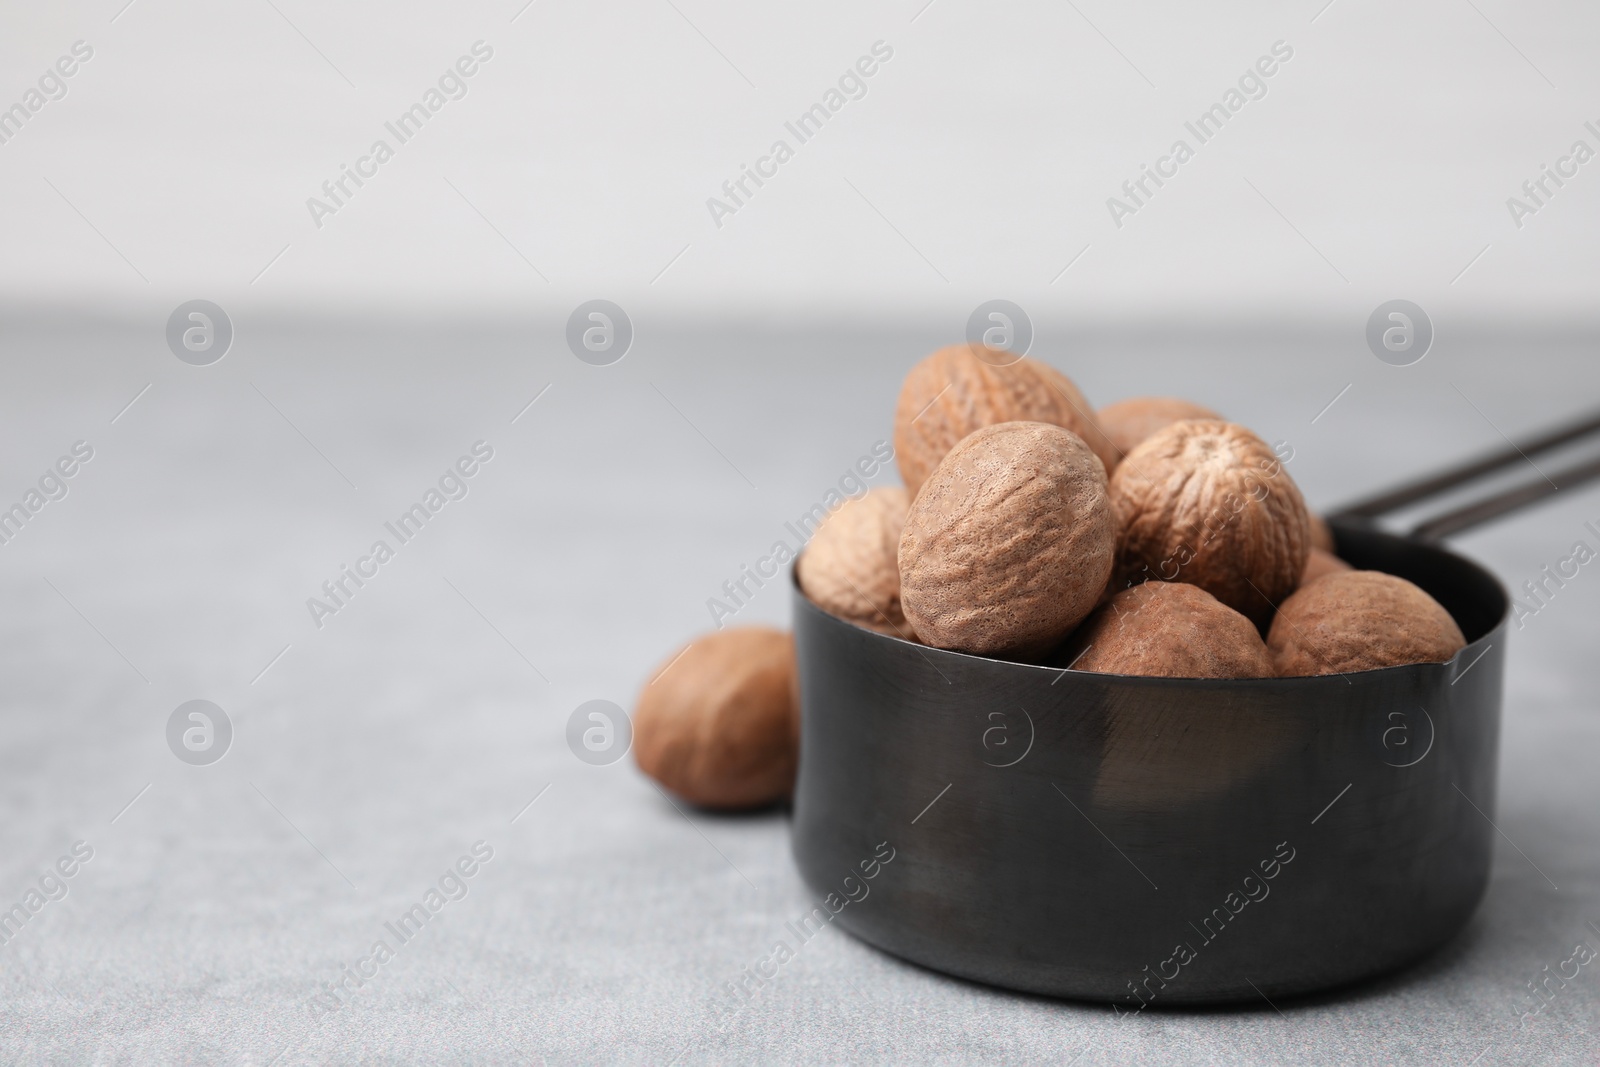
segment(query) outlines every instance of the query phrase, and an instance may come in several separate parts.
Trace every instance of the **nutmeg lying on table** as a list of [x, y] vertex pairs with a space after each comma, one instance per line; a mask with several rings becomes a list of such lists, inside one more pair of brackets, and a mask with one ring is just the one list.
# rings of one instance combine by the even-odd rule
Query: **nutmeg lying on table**
[[693, 642], [665, 662], [641, 691], [633, 718], [633, 753], [640, 769], [682, 798], [701, 807], [731, 809], [763, 806], [788, 797], [792, 791], [798, 752], [798, 704], [792, 635], [769, 627], [745, 626], [713, 632]]

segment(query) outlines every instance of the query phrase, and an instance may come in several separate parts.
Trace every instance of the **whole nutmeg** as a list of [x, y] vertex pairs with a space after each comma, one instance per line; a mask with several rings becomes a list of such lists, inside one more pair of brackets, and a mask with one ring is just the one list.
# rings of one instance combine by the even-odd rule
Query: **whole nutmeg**
[[1045, 364], [1020, 358], [1007, 351], [973, 343], [962, 343], [938, 350], [911, 369], [902, 386], [895, 413], [894, 446], [902, 480], [913, 498], [933, 469], [957, 443], [984, 426], [1013, 421], [1049, 422], [1081, 436], [1109, 473], [1120, 456], [1099, 426], [1087, 401], [1069, 378]]
[[1189, 678], [1254, 678], [1275, 676], [1272, 661], [1255, 625], [1199, 587], [1179, 582], [1148, 582], [1122, 591], [1097, 610], [1073, 635], [1052, 663], [1098, 673]]
[[1309, 552], [1306, 565], [1300, 583], [1301, 588], [1320, 578], [1331, 574], [1347, 572], [1353, 569], [1350, 565], [1330, 552], [1314, 546]]
[[1175, 422], [1194, 419], [1209, 420], [1221, 420], [1221, 416], [1211, 410], [1185, 400], [1169, 397], [1134, 397], [1100, 408], [1096, 414], [1097, 419], [1119, 454], [1125, 455], [1157, 431]]
[[904, 613], [921, 640], [932, 646], [976, 653], [1027, 656], [1049, 650], [1091, 611], [1104, 590], [1114, 562], [1115, 528], [1103, 465], [1078, 435], [1057, 426], [1035, 422], [1008, 422], [982, 428], [961, 441], [938, 464], [911, 505], [898, 551]]
[[1317, 513], [1308, 511], [1308, 517], [1310, 525], [1310, 542], [1313, 548], [1318, 549], [1330, 554], [1336, 554], [1337, 549], [1333, 533], [1327, 522]]
[[1195, 584], [1264, 629], [1276, 605], [1298, 587], [1309, 549], [1308, 513], [1297, 487], [1268, 444], [1239, 425], [1211, 419], [1176, 422], [1155, 433], [1126, 456], [1111, 477], [1110, 490], [1120, 529], [1118, 575], [1123, 583], [1149, 580], [1180, 581]]
[[761, 806], [789, 796], [793, 788], [798, 754], [798, 708], [793, 639], [787, 632], [752, 626], [723, 629], [695, 640], [658, 669], [639, 695], [633, 720], [633, 751], [640, 770], [683, 799], [706, 808], [734, 809]]
[[802, 591], [823, 610], [858, 625], [895, 636], [912, 637], [901, 607], [898, 549], [910, 502], [907, 492], [901, 487], [878, 487], [857, 499], [849, 500], [823, 522], [795, 566]]
[[1374, 571], [1353, 571], [1328, 575], [1300, 590], [1283, 603], [1271, 627], [1267, 642], [1278, 676], [1301, 676], [1355, 672], [1406, 664], [1448, 661], [1465, 646], [1465, 638], [1451, 615], [1425, 591], [1405, 579]]

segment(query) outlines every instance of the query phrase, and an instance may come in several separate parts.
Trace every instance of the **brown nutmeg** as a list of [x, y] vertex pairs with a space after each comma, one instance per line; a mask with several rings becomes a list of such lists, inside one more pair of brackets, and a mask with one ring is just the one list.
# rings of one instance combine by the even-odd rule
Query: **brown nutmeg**
[[1175, 422], [1194, 419], [1209, 420], [1222, 420], [1221, 416], [1211, 410], [1185, 400], [1169, 397], [1134, 397], [1100, 408], [1096, 413], [1097, 420], [1120, 455], [1125, 455], [1156, 432]]
[[1317, 547], [1312, 547], [1308, 555], [1307, 562], [1300, 581], [1300, 589], [1314, 581], [1331, 574], [1348, 572], [1353, 569], [1351, 565], [1329, 552]]
[[657, 670], [638, 698], [633, 720], [633, 751], [639, 768], [682, 799], [706, 808], [735, 809], [764, 805], [791, 795], [795, 776], [798, 750], [798, 713], [793, 640], [790, 634], [770, 628], [750, 626], [721, 630], [697, 639]]
[[823, 610], [858, 625], [895, 636], [913, 637], [901, 607], [898, 549], [910, 501], [906, 490], [899, 487], [879, 487], [856, 499], [847, 501], [822, 523], [796, 565], [801, 590]]
[[1109, 473], [1120, 456], [1099, 426], [1087, 401], [1069, 378], [1047, 365], [976, 343], [961, 343], [938, 350], [913, 367], [902, 386], [895, 413], [894, 446], [903, 481], [913, 498], [933, 469], [958, 442], [985, 426], [1012, 421], [1030, 421], [1054, 424], [1081, 436]]
[[1227, 422], [1194, 420], [1174, 423], [1157, 432], [1129, 453], [1111, 476], [1110, 489], [1120, 529], [1118, 575], [1123, 584], [1155, 579], [1195, 584], [1263, 628], [1277, 605], [1298, 586], [1309, 550], [1307, 510], [1295, 484], [1268, 444], [1245, 428]]
[[1279, 676], [1300, 676], [1356, 672], [1406, 664], [1448, 661], [1465, 646], [1465, 638], [1451, 615], [1425, 591], [1405, 579], [1374, 571], [1353, 571], [1328, 575], [1302, 589], [1283, 603], [1271, 627], [1267, 643]]
[[1336, 554], [1337, 550], [1334, 536], [1328, 523], [1317, 513], [1308, 511], [1308, 518], [1310, 525], [1310, 542], [1312, 547], [1329, 554]]
[[1075, 633], [1053, 661], [1058, 665], [1099, 673], [1190, 678], [1244, 678], [1273, 677], [1276, 671], [1255, 624], [1202, 589], [1183, 582], [1146, 582], [1122, 591], [1095, 612]]
[[922, 641], [933, 646], [976, 653], [1026, 656], [1047, 651], [1091, 612], [1105, 587], [1114, 562], [1115, 528], [1103, 465], [1078, 435], [1057, 426], [1035, 422], [1006, 422], [980, 429], [957, 444], [936, 467], [911, 505], [898, 551], [903, 612]]

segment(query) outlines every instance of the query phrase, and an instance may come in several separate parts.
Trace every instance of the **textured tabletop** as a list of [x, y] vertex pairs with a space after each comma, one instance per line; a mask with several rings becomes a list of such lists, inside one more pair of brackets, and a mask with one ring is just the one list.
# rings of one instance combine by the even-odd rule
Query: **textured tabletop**
[[[0, 904], [27, 914], [0, 948], [0, 1054], [9, 1062], [1039, 1062], [1088, 1064], [1594, 1063], [1600, 1055], [1600, 976], [1583, 967], [1523, 1026], [1531, 978], [1560, 968], [1600, 919], [1600, 727], [1595, 714], [1600, 578], [1585, 568], [1512, 632], [1493, 879], [1483, 907], [1462, 937], [1413, 970], [1333, 995], [1219, 1011], [1153, 1011], [1119, 1022], [1106, 1006], [1025, 997], [948, 978], [890, 958], [831, 928], [804, 945], [752, 1002], [726, 992], [812, 904], [790, 858], [787, 814], [713, 816], [677, 808], [627, 761], [592, 767], [568, 749], [567, 718], [585, 700], [629, 705], [652, 668], [711, 621], [705, 602], [888, 434], [895, 390], [907, 366], [949, 336], [939, 325], [651, 322], [620, 364], [589, 367], [566, 351], [559, 321], [239, 320], [229, 356], [211, 367], [184, 366], [166, 350], [160, 316], [123, 322], [33, 311], [0, 319], [0, 508], [43, 483], [50, 495], [0, 550], [0, 717]], [[1189, 396], [1294, 446], [1291, 470], [1313, 504], [1324, 507], [1576, 414], [1600, 399], [1592, 336], [1546, 328], [1454, 331], [1411, 368], [1379, 364], [1349, 322], [1255, 329], [1201, 324], [1127, 330], [1040, 323], [1034, 354], [1071, 374], [1097, 403], [1148, 391]], [[1578, 492], [1456, 541], [1517, 588], [1600, 523], [1600, 491]], [[169, 719], [188, 700], [213, 701], [232, 729], [222, 760], [193, 766], [169, 742]], [[742, 607], [735, 621], [785, 622], [788, 593], [774, 583]], [[387, 530], [438, 486], [443, 498], [422, 529]], [[312, 608], [349, 566], [369, 576]]]

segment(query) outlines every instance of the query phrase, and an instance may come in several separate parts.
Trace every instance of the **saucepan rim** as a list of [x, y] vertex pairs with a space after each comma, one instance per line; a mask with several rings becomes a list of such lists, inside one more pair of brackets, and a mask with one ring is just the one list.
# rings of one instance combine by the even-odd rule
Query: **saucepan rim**
[[1337, 533], [1342, 528], [1359, 531], [1361, 536], [1377, 536], [1443, 555], [1455, 563], [1471, 569], [1481, 579], [1490, 584], [1499, 599], [1496, 621], [1447, 661], [1409, 664], [1336, 674], [1295, 677], [1212, 679], [1132, 675], [1090, 671], [1005, 659], [926, 645], [874, 630], [827, 612], [813, 601], [801, 588], [798, 577], [798, 560], [790, 565], [790, 579], [797, 602], [828, 620], [875, 639], [902, 645], [926, 655], [951, 658], [1001, 669], [1029, 672], [1086, 679], [1114, 680], [1118, 683], [1157, 689], [1201, 689], [1214, 690], [1245, 689], [1256, 692], [1287, 690], [1305, 691], [1313, 686], [1349, 685], [1355, 679], [1375, 679], [1407, 672], [1438, 673], [1460, 677], [1503, 629], [1511, 611], [1511, 596], [1499, 578], [1477, 561], [1438, 544], [1384, 531], [1368, 525], [1354, 526], [1334, 519], [1331, 523]]

